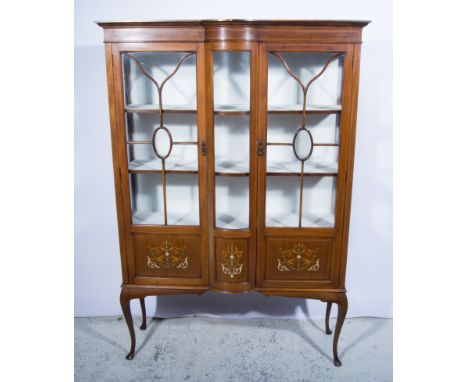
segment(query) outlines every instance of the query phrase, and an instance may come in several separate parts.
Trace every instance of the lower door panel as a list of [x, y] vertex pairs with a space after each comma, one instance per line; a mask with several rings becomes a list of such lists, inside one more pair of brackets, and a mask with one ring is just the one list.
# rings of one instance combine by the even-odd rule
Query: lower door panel
[[336, 254], [335, 241], [333, 237], [305, 236], [267, 236], [263, 238], [263, 255], [259, 259], [264, 264], [259, 264], [259, 270], [257, 280], [257, 287], [264, 288], [285, 288], [302, 289], [331, 288], [337, 286], [338, 276], [338, 259]]
[[333, 247], [333, 241], [329, 238], [315, 238], [311, 239], [301, 238], [270, 237], [266, 239], [266, 255], [265, 280], [312, 280], [331, 281], [331, 263]]
[[135, 280], [136, 283], [148, 283], [158, 285], [203, 285], [203, 261], [201, 247], [201, 240], [199, 235], [159, 234], [134, 234]]
[[215, 239], [216, 267], [216, 281], [219, 283], [237, 283], [248, 282], [249, 260], [249, 239], [239, 239], [217, 238]]

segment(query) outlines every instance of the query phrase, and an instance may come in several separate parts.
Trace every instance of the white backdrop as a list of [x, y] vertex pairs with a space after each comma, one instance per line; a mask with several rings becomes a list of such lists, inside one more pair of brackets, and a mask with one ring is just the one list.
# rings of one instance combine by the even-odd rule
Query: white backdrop
[[[363, 38], [356, 151], [348, 261], [347, 284], [349, 303], [348, 317], [363, 316], [392, 317], [392, 6], [391, 1], [353, 0], [320, 0], [259, 1], [157, 0], [75, 0], [75, 316], [99, 316], [120, 314], [119, 297], [121, 278], [113, 180], [103, 38], [102, 30], [92, 22], [101, 20], [244, 18], [251, 19], [344, 19], [373, 20], [364, 30]], [[186, 296], [147, 298], [148, 313], [162, 316], [204, 314], [235, 318], [256, 317], [324, 317], [325, 304], [319, 302], [275, 297], [266, 298], [256, 293], [244, 295], [223, 295], [207, 293], [201, 296]], [[139, 312], [138, 305], [133, 305], [134, 312]]]

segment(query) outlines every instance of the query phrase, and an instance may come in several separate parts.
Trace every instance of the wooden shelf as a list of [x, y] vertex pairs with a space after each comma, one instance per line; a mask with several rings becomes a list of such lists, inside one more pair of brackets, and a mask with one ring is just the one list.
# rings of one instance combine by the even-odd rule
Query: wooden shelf
[[[299, 172], [267, 172], [266, 175], [269, 176], [299, 176], [302, 174]], [[336, 176], [339, 174], [335, 172], [330, 173], [322, 172], [304, 172], [303, 176]]]
[[[155, 113], [159, 114], [159, 106], [154, 104], [131, 104], [126, 106], [125, 111], [128, 113]], [[197, 114], [197, 109], [195, 105], [166, 105], [163, 109], [163, 113], [168, 113], [189, 114]]]
[[[214, 107], [214, 115], [246, 115], [250, 114], [250, 108], [244, 105], [218, 105]], [[286, 104], [284, 105], [268, 105], [268, 114], [302, 114], [302, 104]], [[307, 105], [306, 114], [336, 114], [340, 113], [342, 109], [340, 105]]]
[[232, 176], [236, 177], [249, 176], [250, 172], [249, 171], [249, 163], [238, 161], [232, 161], [221, 158], [215, 158], [215, 176]]
[[[175, 145], [198, 145], [198, 142], [196, 141], [173, 141], [172, 144]], [[153, 144], [153, 142], [151, 141], [126, 141], [126, 144], [132, 145], [145, 144]]]
[[[132, 213], [132, 224], [139, 225], [160, 225], [164, 226], [164, 215], [163, 211], [151, 211], [134, 210]], [[173, 212], [169, 211], [167, 215], [168, 225], [176, 225], [199, 226], [199, 215], [198, 211], [194, 211], [187, 213]]]
[[[162, 174], [162, 170], [130, 170], [129, 168], [129, 173], [136, 174]], [[165, 170], [165, 174], [198, 174], [198, 171], [182, 170]]]
[[237, 172], [225, 172], [215, 171], [215, 175], [218, 176], [235, 177], [241, 177], [248, 176], [251, 174], [248, 172], [241, 173]]
[[[307, 213], [303, 213], [302, 222], [302, 228], [329, 228], [334, 227], [335, 216], [331, 213], [315, 214]], [[276, 215], [267, 213], [266, 222], [266, 227], [281, 227], [285, 228], [289, 227], [296, 228], [298, 227], [298, 214], [296, 213], [280, 214]]]
[[[291, 104], [289, 105], [268, 105], [268, 114], [301, 114], [303, 109], [303, 104]], [[342, 109], [340, 105], [307, 105], [306, 110], [306, 114], [336, 114], [340, 113]]]
[[[338, 143], [313, 143], [313, 146], [316, 147], [338, 147], [341, 145]], [[286, 146], [292, 147], [293, 145], [293, 143], [278, 142], [266, 142], [267, 146]], [[144, 142], [135, 142], [138, 143], [146, 143]]]
[[[170, 174], [198, 174], [198, 162], [195, 160], [190, 160], [182, 158], [176, 159], [178, 158], [173, 157], [171, 161], [166, 161], [165, 173]], [[153, 159], [151, 160], [135, 160], [131, 161], [128, 165], [128, 169], [129, 173], [153, 173], [157, 174], [162, 173], [162, 163], [160, 159]]]
[[[166, 161], [166, 166], [165, 173], [170, 174], [198, 174], [198, 164], [196, 160], [190, 160], [183, 158], [170, 157], [171, 161]], [[222, 161], [216, 164], [215, 175], [218, 176], [223, 176], [240, 177], [249, 176], [249, 167], [238, 163]], [[129, 173], [151, 173], [158, 174], [162, 173], [162, 164], [161, 160], [156, 158], [157, 159], [139, 160], [134, 160], [129, 163], [128, 166]]]
[[232, 116], [237, 115], [242, 116], [251, 114], [250, 113], [250, 107], [246, 105], [217, 105], [215, 106], [214, 107], [214, 114], [220, 116]]
[[[216, 164], [215, 171], [215, 176], [238, 177], [245, 177], [250, 175], [249, 164], [218, 160]], [[165, 172], [168, 174], [198, 174], [198, 164], [197, 160], [191, 160], [183, 158], [172, 157], [170, 161], [166, 161], [166, 167]], [[267, 176], [300, 176], [300, 163], [294, 159], [293, 161], [271, 162], [267, 162]], [[162, 173], [162, 163], [160, 159], [156, 159], [140, 160], [133, 160], [128, 165], [129, 173], [153, 173], [158, 174]], [[304, 176], [338, 176], [337, 163], [308, 163], [304, 171]]]
[[220, 213], [222, 214], [217, 214], [216, 219], [216, 229], [227, 229], [231, 230], [248, 229], [249, 227], [249, 217], [248, 213], [240, 213], [235, 215], [235, 216], [228, 213]]
[[[267, 161], [267, 167], [266, 171], [269, 176], [300, 176], [300, 162], [296, 160], [292, 160], [290, 161], [280, 161], [282, 162]], [[304, 172], [304, 176], [336, 176], [338, 173], [338, 162], [315, 162], [311, 160], [305, 161]]]
[[[219, 116], [250, 115], [250, 107], [243, 105], [218, 105], [214, 107], [214, 114]], [[302, 104], [291, 104], [289, 105], [268, 105], [268, 114], [302, 114]], [[308, 105], [306, 112], [308, 114], [337, 114], [341, 112], [341, 105], [330, 105], [326, 106], [320, 105]], [[131, 104], [126, 106], [125, 111], [128, 113], [159, 113], [159, 109], [158, 105], [152, 104]], [[197, 109], [195, 105], [166, 105], [163, 109], [163, 113], [195, 114], [197, 113]]]

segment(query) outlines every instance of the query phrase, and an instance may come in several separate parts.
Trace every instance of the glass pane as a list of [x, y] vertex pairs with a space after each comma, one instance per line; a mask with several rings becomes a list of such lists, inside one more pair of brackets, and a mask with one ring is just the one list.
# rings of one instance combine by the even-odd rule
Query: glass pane
[[[279, 59], [273, 55], [269, 53], [268, 76], [268, 101], [269, 109], [281, 108], [286, 108], [291, 109], [292, 105], [298, 110], [302, 110], [303, 96], [302, 91], [299, 85], [287, 71]], [[343, 54], [340, 57], [330, 62], [324, 73], [312, 84], [308, 92], [307, 99], [307, 109], [323, 109], [321, 108], [341, 109], [342, 74], [343, 64]], [[299, 78], [304, 85], [321, 71], [329, 59], [333, 57], [336, 53], [284, 53], [280, 53], [293, 73]]]
[[[179, 170], [198, 171], [198, 163], [197, 128], [196, 114], [167, 114], [164, 118], [164, 124], [170, 132], [174, 142], [191, 142], [196, 143], [191, 145], [173, 145], [172, 150], [169, 156], [166, 160], [166, 170]], [[159, 114], [150, 114], [130, 113], [127, 117], [127, 140], [130, 142], [151, 142], [154, 130], [159, 126]], [[162, 161], [156, 156], [150, 143], [148, 144], [128, 144], [128, 152], [129, 168], [133, 169], [162, 170]]]
[[328, 176], [324, 177], [316, 176], [305, 176], [304, 181], [303, 208], [302, 223], [302, 227], [333, 227], [335, 220], [336, 179], [336, 177]]
[[[338, 169], [339, 139], [339, 120], [338, 115], [308, 115], [306, 119], [306, 127], [310, 131], [314, 141], [314, 146], [312, 154], [310, 158], [304, 162], [304, 173], [315, 172], [336, 173]], [[295, 157], [292, 145], [295, 134], [301, 123], [301, 115], [270, 115], [268, 120], [267, 139], [267, 143], [287, 143], [291, 146], [281, 146], [269, 145], [267, 151], [267, 172], [300, 172], [301, 162]], [[320, 146], [320, 144], [335, 144], [338, 146]]]
[[249, 173], [249, 153], [250, 149], [249, 138], [249, 116], [215, 116], [215, 171], [220, 172]]
[[300, 187], [299, 177], [291, 176], [267, 176], [266, 191], [266, 227], [297, 227], [299, 220], [299, 185]]
[[[316, 115], [308, 114], [306, 117], [306, 126], [312, 134], [315, 144], [324, 143], [339, 143], [339, 133], [340, 119], [338, 114], [324, 114]], [[287, 142], [292, 143], [295, 131], [301, 126], [301, 113], [285, 115], [270, 114], [268, 118], [268, 125], [267, 138], [268, 142]]]
[[[159, 125], [159, 113], [127, 113], [127, 141], [151, 141], [153, 132]], [[175, 114], [164, 114], [164, 124], [171, 132], [174, 141], [197, 141], [197, 121], [196, 114]]]
[[[299, 223], [300, 178], [297, 176], [268, 176], [267, 181], [266, 204], [266, 227], [298, 227]], [[333, 227], [335, 219], [336, 177], [304, 176], [302, 227]]]
[[250, 52], [213, 52], [214, 97], [214, 106], [215, 110], [250, 110]]
[[[141, 224], [164, 225], [164, 206], [162, 180], [162, 174], [150, 174], [139, 173], [130, 175], [132, 215], [133, 215], [132, 224]], [[173, 175], [169, 173], [166, 177], [167, 195], [167, 206], [168, 210], [167, 217], [168, 225], [199, 225], [198, 192], [198, 178], [196, 175], [182, 174]]]
[[248, 214], [249, 208], [249, 177], [230, 177], [216, 176], [216, 226], [220, 228], [229, 229], [240, 229], [249, 227], [249, 218]]
[[167, 174], [167, 194], [168, 224], [171, 225], [199, 225], [199, 205], [198, 182], [198, 175], [182, 174]]
[[164, 224], [163, 190], [162, 189], [162, 174], [139, 174], [130, 174], [130, 182], [132, 214], [133, 215], [132, 224]]
[[[165, 171], [190, 171], [196, 173], [198, 166], [198, 149], [196, 145], [174, 145], [169, 157], [165, 160]], [[128, 154], [131, 159], [129, 163], [129, 170], [162, 170], [162, 160], [154, 156], [155, 155], [151, 145], [133, 145], [128, 148]]]
[[338, 169], [338, 161], [339, 147], [321, 146], [315, 146], [312, 155], [309, 160], [304, 162], [304, 173], [337, 173]]
[[[185, 60], [172, 78], [164, 85], [163, 92], [163, 107], [166, 109], [179, 108], [196, 110], [196, 55], [194, 54]], [[126, 106], [132, 109], [142, 110], [154, 108], [158, 108], [159, 104], [159, 100], [156, 87], [152, 81], [145, 76], [135, 60], [131, 59], [129, 55], [123, 54], [123, 64], [125, 79], [124, 84], [126, 99], [125, 98]], [[176, 68], [177, 64], [187, 53], [183, 52], [134, 52], [129, 53], [138, 60], [144, 68], [160, 85]]]

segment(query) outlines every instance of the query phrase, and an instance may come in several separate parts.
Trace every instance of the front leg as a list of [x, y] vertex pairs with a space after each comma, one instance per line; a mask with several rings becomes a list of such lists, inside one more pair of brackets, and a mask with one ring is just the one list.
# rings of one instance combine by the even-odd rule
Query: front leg
[[131, 341], [131, 348], [129, 353], [127, 354], [126, 359], [131, 360], [133, 359], [135, 350], [135, 334], [131, 312], [130, 303], [130, 297], [125, 294], [123, 288], [120, 295], [120, 301], [123, 313], [129, 330]]
[[333, 341], [333, 345], [334, 365], [337, 366], [341, 366], [341, 362], [338, 356], [337, 347], [340, 334], [346, 315], [348, 307], [348, 302], [346, 294], [342, 293], [339, 297], [337, 302], [338, 306], [338, 313]]

